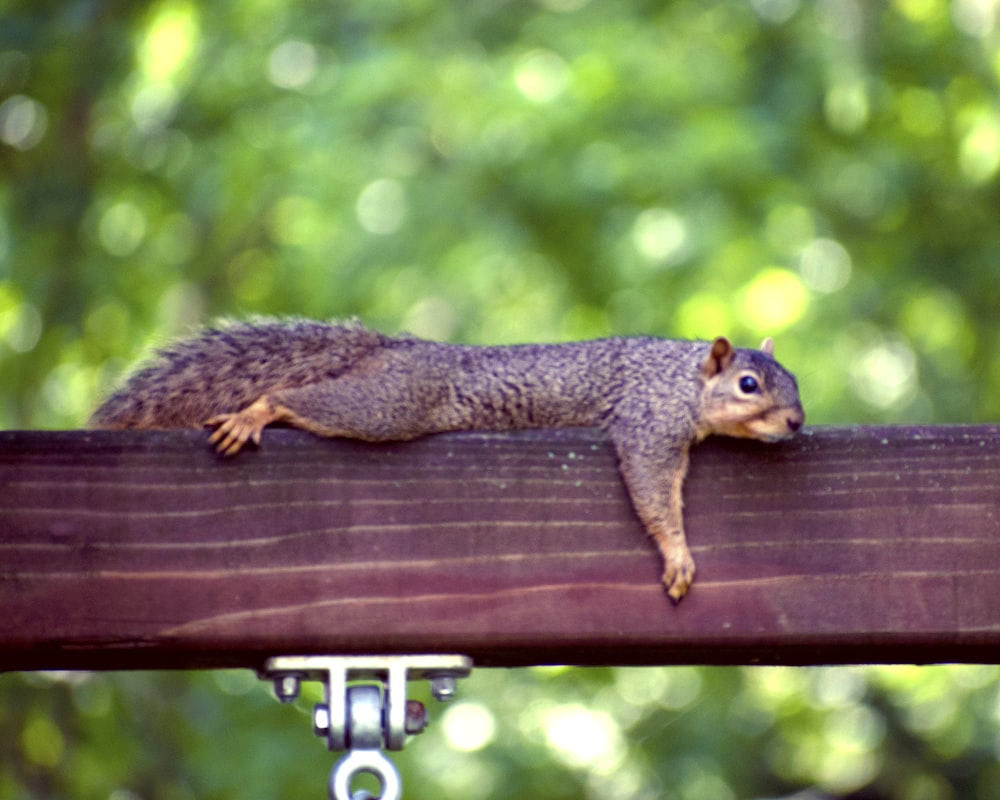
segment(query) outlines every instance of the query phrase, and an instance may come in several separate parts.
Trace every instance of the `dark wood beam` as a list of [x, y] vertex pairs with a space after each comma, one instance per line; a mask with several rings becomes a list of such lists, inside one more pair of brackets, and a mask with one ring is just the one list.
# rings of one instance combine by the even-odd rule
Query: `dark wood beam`
[[444, 435], [392, 446], [321, 440], [298, 431], [268, 430], [263, 445], [227, 461], [210, 452], [202, 432], [0, 432], [0, 669], [85, 668], [98, 669], [257, 666], [273, 654], [451, 652], [472, 655], [477, 665], [581, 664], [937, 662], [1000, 661], [1000, 426], [981, 427], [818, 428], [779, 446], [715, 438], [695, 447], [685, 493], [688, 536], [700, 571], [690, 594], [675, 608], [659, 585], [660, 559], [631, 510], [607, 439], [593, 430]]

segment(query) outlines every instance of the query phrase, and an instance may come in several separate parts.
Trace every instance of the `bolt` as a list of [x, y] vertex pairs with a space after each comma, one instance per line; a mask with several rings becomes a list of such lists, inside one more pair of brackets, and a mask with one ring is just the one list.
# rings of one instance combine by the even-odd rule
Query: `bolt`
[[292, 675], [284, 675], [274, 679], [274, 691], [278, 700], [283, 703], [288, 703], [294, 700], [299, 694], [300, 682], [298, 678]]
[[421, 733], [428, 725], [428, 716], [426, 708], [421, 702], [413, 700], [408, 700], [406, 704], [406, 712], [404, 730], [407, 735], [413, 735]]
[[328, 705], [322, 704], [318, 704], [314, 706], [313, 715], [313, 722], [314, 734], [319, 737], [324, 737], [328, 735], [331, 727], [330, 713]]
[[456, 692], [457, 681], [454, 675], [450, 673], [440, 673], [430, 677], [430, 686], [432, 694], [438, 701], [445, 702], [452, 699]]

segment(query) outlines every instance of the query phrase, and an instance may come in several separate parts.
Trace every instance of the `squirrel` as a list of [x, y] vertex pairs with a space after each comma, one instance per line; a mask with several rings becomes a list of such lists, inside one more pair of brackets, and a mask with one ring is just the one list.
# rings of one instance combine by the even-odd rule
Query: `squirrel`
[[773, 340], [766, 339], [759, 350], [736, 348], [723, 336], [710, 342], [641, 337], [622, 337], [570, 343], [493, 346], [456, 345], [378, 333], [359, 324], [261, 318], [250, 321], [225, 323], [164, 347], [95, 410], [89, 424], [99, 429], [215, 428], [208, 440], [225, 456], [236, 455], [249, 441], [259, 445], [264, 427], [280, 422], [326, 437], [345, 437], [373, 442], [409, 440], [436, 432], [583, 426], [602, 428], [614, 442], [622, 475], [636, 513], [659, 548], [665, 563], [662, 581], [674, 603], [686, 594], [696, 570], [686, 543], [682, 517], [682, 490], [691, 445], [713, 433], [774, 442], [794, 435], [805, 422], [795, 377], [773, 358]]

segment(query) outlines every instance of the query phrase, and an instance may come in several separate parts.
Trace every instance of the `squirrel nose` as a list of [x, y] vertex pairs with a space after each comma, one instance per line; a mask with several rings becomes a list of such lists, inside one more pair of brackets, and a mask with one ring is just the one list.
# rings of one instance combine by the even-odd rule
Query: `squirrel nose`
[[786, 423], [789, 429], [793, 432], [797, 432], [802, 427], [804, 420], [804, 415], [800, 413], [800, 414], [793, 417], [789, 417], [786, 419]]

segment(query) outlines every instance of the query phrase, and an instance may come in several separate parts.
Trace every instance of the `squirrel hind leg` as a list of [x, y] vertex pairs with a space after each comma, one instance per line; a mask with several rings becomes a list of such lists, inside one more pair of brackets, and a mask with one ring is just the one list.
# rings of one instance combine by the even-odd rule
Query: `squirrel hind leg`
[[342, 378], [264, 394], [248, 406], [236, 412], [219, 414], [205, 421], [204, 425], [217, 428], [208, 439], [219, 453], [228, 456], [236, 455], [249, 441], [259, 445], [264, 428], [273, 423], [282, 423], [324, 437], [343, 437], [370, 441], [401, 440], [412, 438], [412, 425], [401, 424], [392, 416], [381, 412], [389, 404], [384, 398], [374, 398], [369, 396], [377, 387], [368, 382]]
[[226, 456], [235, 456], [249, 440], [259, 446], [263, 430], [269, 424], [283, 420], [287, 415], [287, 409], [273, 403], [264, 395], [239, 412], [220, 414], [205, 421], [204, 425], [217, 428], [209, 438], [209, 442], [214, 445], [219, 453]]

